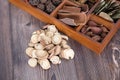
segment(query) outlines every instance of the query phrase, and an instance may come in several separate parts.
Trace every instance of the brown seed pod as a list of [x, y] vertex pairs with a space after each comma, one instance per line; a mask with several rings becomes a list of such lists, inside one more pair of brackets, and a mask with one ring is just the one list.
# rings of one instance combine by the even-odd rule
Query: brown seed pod
[[90, 37], [92, 37], [96, 35], [92, 33], [94, 32], [90, 31], [85, 34]]
[[104, 38], [107, 34], [108, 33], [102, 32], [101, 35], [102, 38]]
[[102, 32], [108, 33], [110, 31], [105, 27], [104, 26], [100, 28], [104, 31]]
[[100, 34], [102, 31], [103, 30], [99, 27], [93, 26], [89, 26], [87, 29], [87, 31], [91, 30], [94, 34]]
[[101, 37], [97, 35], [96, 35], [93, 37], [91, 38], [95, 41], [98, 41], [98, 43], [101, 39]]
[[91, 26], [97, 26], [98, 24], [93, 21], [89, 20], [91, 21], [88, 21], [88, 25]]

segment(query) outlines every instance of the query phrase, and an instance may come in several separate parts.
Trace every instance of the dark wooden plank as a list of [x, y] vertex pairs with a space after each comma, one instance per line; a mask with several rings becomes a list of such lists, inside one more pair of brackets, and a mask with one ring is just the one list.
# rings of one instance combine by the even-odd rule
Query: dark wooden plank
[[7, 0], [0, 0], [0, 80], [12, 80], [12, 75], [13, 77], [12, 73], [13, 75], [12, 67], [12, 63], [11, 48], [11, 42], [10, 27], [9, 12], [9, 5]]
[[[27, 13], [21, 10], [10, 4], [10, 6], [7, 1], [8, 0], [0, 0], [0, 25], [0, 52], [1, 50], [0, 57], [0, 80], [51, 80], [51, 78], [53, 79], [60, 80], [119, 80], [120, 78], [120, 76], [119, 75], [115, 73], [115, 66], [113, 62], [112, 55], [112, 49], [111, 44], [113, 43], [120, 44], [120, 29], [118, 33], [117, 33], [101, 55], [97, 55], [85, 47], [81, 45], [77, 42], [71, 39], [69, 41], [69, 45], [74, 49], [76, 54], [74, 59], [69, 61], [65, 60], [62, 60], [62, 63], [59, 65], [52, 65], [51, 69], [46, 71], [44, 70], [39, 66], [38, 66], [35, 68], [30, 68], [27, 63], [28, 57], [25, 53], [25, 50], [30, 39], [31, 33], [35, 30], [39, 29], [45, 24], [33, 17]], [[116, 75], [114, 79], [114, 74]]]

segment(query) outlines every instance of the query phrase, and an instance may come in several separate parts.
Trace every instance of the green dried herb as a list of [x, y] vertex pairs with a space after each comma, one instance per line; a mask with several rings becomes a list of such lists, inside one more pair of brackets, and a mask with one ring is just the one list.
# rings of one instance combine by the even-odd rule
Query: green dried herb
[[117, 21], [120, 17], [120, 4], [112, 0], [104, 0], [100, 2], [93, 12], [94, 14], [98, 15], [102, 12], [104, 12], [108, 14], [114, 21]]

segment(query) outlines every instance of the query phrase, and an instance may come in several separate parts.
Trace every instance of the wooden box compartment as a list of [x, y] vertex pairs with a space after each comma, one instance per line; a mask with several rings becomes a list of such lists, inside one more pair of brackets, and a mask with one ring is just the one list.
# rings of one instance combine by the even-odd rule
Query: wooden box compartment
[[44, 12], [39, 9], [33, 7], [27, 3], [23, 0], [9, 0], [11, 3], [20, 8], [26, 11], [38, 19], [44, 22], [49, 24], [53, 24], [56, 25], [56, 26], [59, 30], [67, 35], [73, 39], [77, 41], [81, 44], [85, 46], [93, 51], [98, 54], [100, 54], [111, 39], [117, 31], [118, 30], [120, 25], [120, 21], [118, 19], [117, 23], [111, 23], [97, 16], [93, 15], [89, 15], [93, 10], [94, 8], [97, 4], [97, 2], [93, 8], [91, 9], [90, 9], [87, 15], [90, 18], [87, 20], [92, 20], [96, 22], [97, 23], [105, 25], [110, 31], [101, 43], [95, 41], [89, 38], [85, 35], [80, 32], [80, 31], [83, 26], [79, 26], [75, 28], [71, 28], [71, 27], [58, 20], [56, 17], [56, 15], [58, 11], [59, 10], [66, 4], [73, 4], [73, 5], [75, 4], [67, 0], [63, 0], [62, 2], [50, 15]]
[[[91, 44], [92, 46], [91, 45], [92, 48], [90, 49], [95, 49], [92, 51], [95, 51], [97, 53], [101, 53], [101, 52], [106, 46], [111, 39], [113, 35], [114, 35], [117, 28], [114, 23], [112, 23], [106, 20], [101, 18], [101, 17], [94, 15], [89, 15], [89, 17], [88, 21], [93, 21], [98, 24], [101, 25], [102, 25], [108, 29], [109, 31], [106, 36], [105, 36], [101, 42], [95, 41], [91, 38], [81, 32], [82, 28], [86, 26], [81, 26], [76, 30], [79, 31], [80, 35], [86, 36], [87, 37], [83, 40], [87, 41], [85, 40], [90, 40], [89, 43], [88, 41], [86, 45], [89, 44], [87, 45]], [[90, 47], [90, 46], [89, 45], [89, 47]]]
[[[49, 15], [55, 18], [60, 22], [69, 28], [75, 30], [76, 32], [77, 27], [80, 27], [78, 26], [74, 26], [76, 27], [70, 26], [59, 20], [58, 15], [59, 10], [63, 9], [64, 6], [77, 6], [79, 5], [72, 3], [74, 2], [69, 1], [65, 0], [67, 1], [64, 1], [61, 5], [56, 8], [58, 9], [56, 9]], [[86, 20], [87, 20], [87, 16], [86, 16]], [[87, 15], [87, 13], [85, 13], [86, 15]], [[73, 11], [74, 11], [74, 10], [73, 9]], [[88, 12], [89, 12], [89, 11], [88, 10]]]

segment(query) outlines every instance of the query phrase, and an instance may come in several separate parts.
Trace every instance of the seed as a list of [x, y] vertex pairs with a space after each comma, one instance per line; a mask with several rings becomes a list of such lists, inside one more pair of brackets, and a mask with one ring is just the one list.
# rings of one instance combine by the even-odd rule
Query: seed
[[37, 6], [40, 2], [40, 0], [28, 0], [31, 5], [33, 6]]
[[45, 10], [45, 5], [40, 3], [40, 4], [37, 5], [37, 7], [43, 11]]
[[98, 24], [93, 21], [88, 21], [88, 25], [91, 26], [97, 26]]
[[49, 14], [56, 8], [50, 1], [46, 6], [46, 12]]

